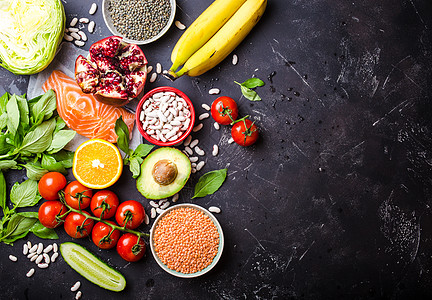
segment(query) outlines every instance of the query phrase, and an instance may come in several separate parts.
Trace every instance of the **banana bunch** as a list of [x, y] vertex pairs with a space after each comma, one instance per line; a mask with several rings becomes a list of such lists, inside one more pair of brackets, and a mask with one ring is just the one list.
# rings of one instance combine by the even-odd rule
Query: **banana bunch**
[[171, 56], [172, 65], [169, 71], [164, 71], [165, 76], [173, 80], [183, 75], [194, 76], [199, 76], [214, 67], [227, 57], [242, 41], [257, 23], [263, 14], [267, 4], [267, 0], [215, 0], [192, 24], [184, 33], [180, 38], [173, 50]]

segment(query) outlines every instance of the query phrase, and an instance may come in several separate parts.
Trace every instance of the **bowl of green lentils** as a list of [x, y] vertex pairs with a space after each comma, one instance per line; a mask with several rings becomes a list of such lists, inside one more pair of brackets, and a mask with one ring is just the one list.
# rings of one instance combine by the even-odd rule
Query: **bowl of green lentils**
[[108, 28], [113, 34], [121, 37], [127, 42], [141, 45], [150, 43], [157, 40], [168, 31], [174, 20], [176, 9], [176, 0], [103, 0], [102, 5], [103, 18]]

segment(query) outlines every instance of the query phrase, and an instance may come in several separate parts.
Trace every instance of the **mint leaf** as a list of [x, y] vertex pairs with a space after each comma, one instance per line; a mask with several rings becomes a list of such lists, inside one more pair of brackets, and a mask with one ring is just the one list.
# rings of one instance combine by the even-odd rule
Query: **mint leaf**
[[212, 194], [218, 190], [221, 186], [225, 180], [227, 175], [227, 169], [217, 170], [211, 171], [201, 176], [199, 180], [195, 186], [194, 192], [194, 196], [192, 198], [204, 197], [204, 196]]
[[242, 93], [244, 97], [251, 101], [259, 101], [263, 100], [261, 98], [252, 88], [265, 85], [265, 84], [261, 79], [257, 78], [251, 78], [244, 81], [246, 82], [241, 83], [234, 81], [236, 84], [240, 85]]
[[260, 87], [265, 85], [265, 84], [261, 79], [257, 78], [250, 78], [243, 82], [241, 85], [251, 89], [256, 87]]

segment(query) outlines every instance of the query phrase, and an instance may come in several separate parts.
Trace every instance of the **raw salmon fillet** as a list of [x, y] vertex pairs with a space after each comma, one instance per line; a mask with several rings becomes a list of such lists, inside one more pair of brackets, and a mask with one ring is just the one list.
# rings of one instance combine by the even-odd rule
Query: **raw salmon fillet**
[[133, 129], [135, 116], [123, 108], [115, 107], [101, 103], [92, 95], [83, 93], [81, 89], [78, 85], [75, 80], [69, 77], [60, 71], [56, 70], [49, 77], [42, 87], [45, 92], [50, 89], [55, 90], [57, 97], [57, 110], [61, 118], [64, 120], [68, 127], [76, 131], [80, 135], [90, 138], [98, 138], [106, 140], [115, 144], [117, 137], [115, 130], [115, 121], [122, 115], [124, 121], [128, 127], [131, 135]]

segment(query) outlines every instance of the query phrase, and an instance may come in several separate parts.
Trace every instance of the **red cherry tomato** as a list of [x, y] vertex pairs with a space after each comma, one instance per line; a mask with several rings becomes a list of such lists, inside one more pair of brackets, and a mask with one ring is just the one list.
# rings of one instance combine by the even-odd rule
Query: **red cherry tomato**
[[[92, 239], [95, 245], [102, 249], [110, 249], [115, 247], [120, 237], [120, 231], [116, 229], [113, 230], [113, 228], [106, 224], [102, 222], [99, 222], [94, 225], [92, 232]], [[109, 223], [115, 225], [115, 223], [111, 221], [106, 221]]]
[[134, 200], [130, 200], [122, 203], [119, 206], [116, 213], [115, 218], [118, 224], [123, 227], [126, 222], [126, 228], [130, 229], [134, 229], [138, 227], [138, 226], [142, 224], [145, 218], [145, 211], [141, 203]]
[[118, 254], [125, 260], [131, 262], [135, 262], [139, 260], [144, 256], [146, 248], [144, 241], [141, 238], [138, 243], [138, 236], [130, 233], [125, 233], [127, 234], [122, 235], [119, 240], [117, 244], [117, 248], [116, 249]]
[[59, 201], [45, 201], [40, 207], [38, 213], [38, 217], [41, 224], [48, 228], [55, 228], [62, 224], [62, 220], [63, 220], [67, 217], [65, 216], [64, 216], [60, 219], [59, 217], [67, 212], [67, 208], [64, 204]]
[[111, 218], [115, 215], [117, 208], [119, 205], [119, 200], [117, 196], [114, 192], [107, 190], [102, 190], [95, 193], [91, 199], [90, 208], [92, 212], [95, 216], [103, 219], [107, 219]]
[[83, 238], [89, 236], [91, 232], [94, 225], [94, 221], [91, 219], [87, 219], [86, 221], [86, 217], [82, 214], [90, 215], [86, 212], [83, 212], [83, 214], [75, 213], [76, 212], [72, 212], [67, 215], [67, 216], [65, 220], [64, 228], [67, 234], [72, 237], [75, 238]]
[[258, 140], [259, 134], [257, 126], [253, 122], [248, 119], [244, 119], [234, 124], [232, 128], [231, 133], [232, 137], [236, 143], [242, 146], [249, 146], [253, 144]]
[[44, 175], [43, 175], [38, 184], [38, 189], [40, 194], [44, 199], [49, 200], [55, 200], [59, 199], [59, 197], [58, 192], [63, 189], [66, 185], [67, 181], [64, 175], [58, 172], [49, 172]]
[[75, 209], [81, 209], [81, 210], [85, 209], [90, 206], [91, 199], [93, 194], [91, 189], [86, 187], [77, 181], [73, 181], [67, 185], [64, 192], [65, 194], [65, 200], [68, 205]]
[[213, 101], [211, 108], [211, 114], [214, 120], [218, 123], [222, 125], [228, 125], [232, 122], [237, 119], [238, 113], [238, 108], [236, 102], [231, 98], [226, 96], [222, 96]]

